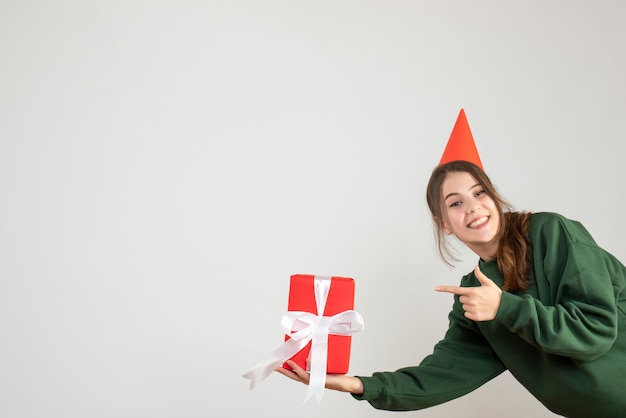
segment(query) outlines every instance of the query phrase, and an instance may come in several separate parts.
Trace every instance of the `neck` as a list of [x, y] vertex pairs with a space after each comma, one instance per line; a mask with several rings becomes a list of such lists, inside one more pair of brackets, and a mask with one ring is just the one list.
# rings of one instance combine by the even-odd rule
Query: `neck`
[[469, 248], [483, 260], [486, 261], [493, 261], [496, 259], [497, 249], [497, 245], [475, 245], [467, 244]]

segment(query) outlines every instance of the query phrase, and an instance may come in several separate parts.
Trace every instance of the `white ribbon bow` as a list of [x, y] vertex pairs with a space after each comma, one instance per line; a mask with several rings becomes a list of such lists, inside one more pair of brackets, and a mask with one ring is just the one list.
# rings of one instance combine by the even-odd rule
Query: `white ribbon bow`
[[313, 396], [320, 402], [324, 391], [326, 376], [329, 334], [347, 336], [364, 329], [364, 322], [362, 316], [354, 310], [346, 310], [330, 317], [323, 316], [331, 283], [331, 277], [323, 276], [315, 276], [314, 281], [315, 300], [318, 314], [316, 315], [309, 312], [295, 311], [289, 311], [284, 314], [281, 321], [284, 332], [291, 337], [275, 350], [264, 360], [259, 363], [252, 369], [242, 376], [251, 380], [250, 389], [271, 374], [275, 369], [297, 353], [312, 341], [310, 356], [310, 380], [305, 402]]

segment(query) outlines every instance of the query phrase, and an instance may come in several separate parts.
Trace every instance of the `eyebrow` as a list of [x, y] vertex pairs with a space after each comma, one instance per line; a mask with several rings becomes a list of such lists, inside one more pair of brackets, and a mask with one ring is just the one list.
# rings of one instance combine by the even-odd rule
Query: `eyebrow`
[[[446, 200], [450, 197], [457, 195], [459, 195], [459, 193], [455, 192], [451, 193], [450, 193], [444, 197], [444, 201]], [[483, 186], [479, 183], [477, 183], [469, 188], [469, 190], [471, 190], [477, 187], [481, 187]]]

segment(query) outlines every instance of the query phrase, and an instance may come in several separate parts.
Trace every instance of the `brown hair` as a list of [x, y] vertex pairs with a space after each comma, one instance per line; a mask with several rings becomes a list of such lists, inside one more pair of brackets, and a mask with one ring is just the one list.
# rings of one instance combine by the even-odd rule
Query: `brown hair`
[[499, 214], [500, 222], [498, 233], [499, 240], [497, 252], [495, 256], [498, 266], [504, 277], [504, 283], [503, 290], [510, 291], [527, 290], [530, 285], [528, 275], [532, 261], [532, 253], [529, 248], [529, 241], [528, 236], [530, 221], [530, 212], [513, 212], [510, 204], [501, 197], [485, 172], [479, 167], [472, 163], [465, 161], [452, 161], [434, 169], [428, 184], [426, 195], [428, 205], [433, 217], [436, 241], [439, 254], [445, 263], [452, 267], [452, 261], [459, 261], [452, 253], [447, 241], [443, 230], [444, 208], [442, 189], [443, 182], [449, 173], [466, 172], [475, 178], [485, 192], [494, 202]]

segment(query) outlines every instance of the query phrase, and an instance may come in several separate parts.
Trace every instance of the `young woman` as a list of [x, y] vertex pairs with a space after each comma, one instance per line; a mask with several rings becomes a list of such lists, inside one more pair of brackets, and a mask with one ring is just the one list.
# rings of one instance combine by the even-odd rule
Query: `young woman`
[[[500, 196], [483, 170], [470, 162], [454, 161], [437, 167], [433, 172], [427, 190], [427, 199], [438, 234], [439, 252], [447, 263], [451, 257], [444, 235], [454, 235], [480, 257], [477, 267], [461, 280], [460, 286], [439, 286], [436, 290], [455, 294], [454, 306], [449, 315], [449, 327], [444, 338], [418, 366], [406, 367], [393, 372], [379, 372], [367, 377], [327, 375], [326, 388], [352, 393], [356, 399], [367, 401], [376, 408], [390, 410], [417, 410], [440, 404], [468, 393], [507, 370], [540, 401], [553, 412], [567, 417], [623, 417], [626, 412], [626, 293], [626, 268], [614, 257], [599, 247], [581, 224], [554, 213], [515, 213]], [[280, 368], [278, 372], [299, 382], [308, 383], [309, 373], [291, 362], [294, 372]]]

